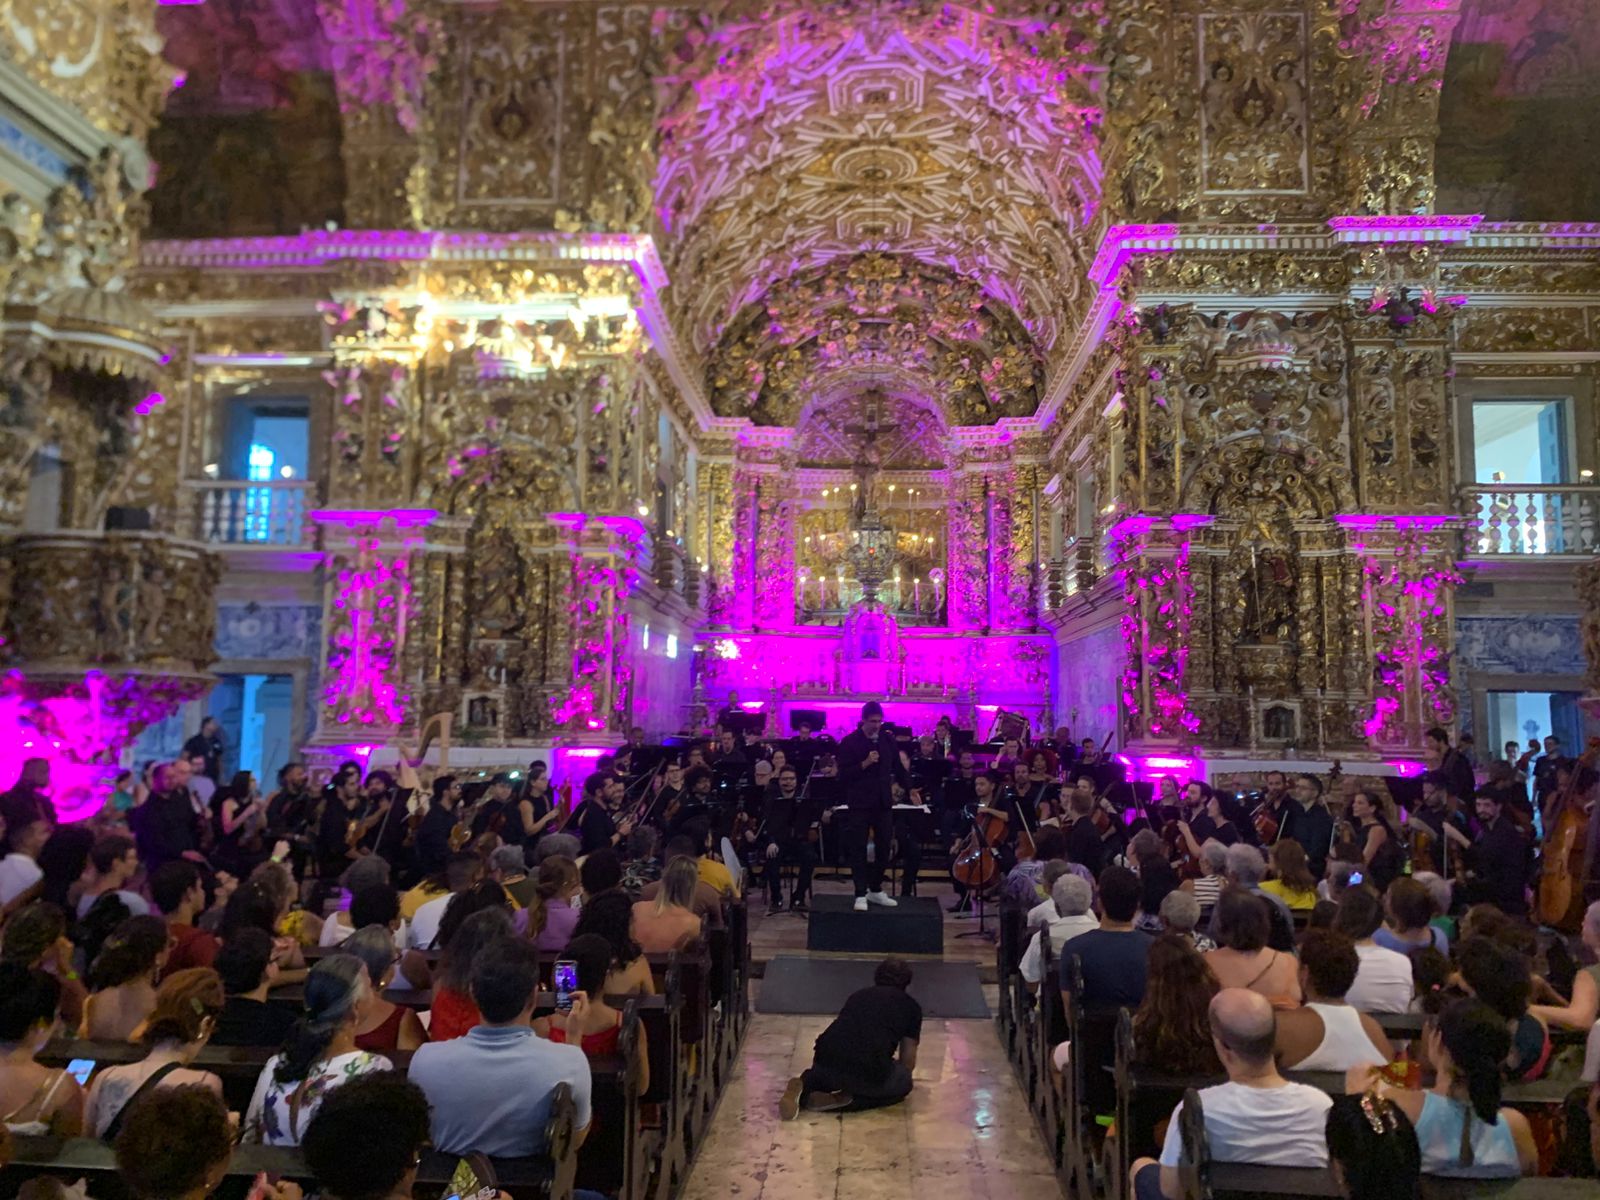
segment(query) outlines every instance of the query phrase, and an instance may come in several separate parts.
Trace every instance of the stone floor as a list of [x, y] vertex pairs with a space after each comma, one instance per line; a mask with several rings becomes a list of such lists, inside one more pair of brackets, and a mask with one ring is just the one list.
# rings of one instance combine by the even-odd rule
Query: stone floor
[[812, 1045], [828, 1018], [755, 1015], [735, 1073], [717, 1111], [710, 1134], [688, 1180], [683, 1200], [1002, 1200], [1059, 1200], [1059, 1186], [991, 1022], [968, 1020], [928, 1020], [924, 1025], [913, 1094], [902, 1106], [839, 1117], [802, 1113], [797, 1122], [781, 1123], [776, 1107], [789, 1077], [809, 1065]]

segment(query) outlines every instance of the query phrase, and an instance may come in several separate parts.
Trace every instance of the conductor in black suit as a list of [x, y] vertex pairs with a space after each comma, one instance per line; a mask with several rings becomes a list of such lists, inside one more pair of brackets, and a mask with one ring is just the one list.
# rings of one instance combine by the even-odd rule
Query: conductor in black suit
[[[859, 727], [840, 742], [837, 758], [841, 797], [848, 807], [845, 826], [846, 850], [852, 873], [856, 911], [866, 911], [868, 903], [894, 908], [897, 902], [882, 891], [884, 865], [889, 856], [892, 834], [892, 785], [898, 781], [909, 792], [913, 786], [909, 772], [901, 762], [895, 739], [883, 729], [883, 712], [880, 702], [870, 701], [863, 705]], [[872, 862], [866, 857], [869, 832], [876, 848]]]

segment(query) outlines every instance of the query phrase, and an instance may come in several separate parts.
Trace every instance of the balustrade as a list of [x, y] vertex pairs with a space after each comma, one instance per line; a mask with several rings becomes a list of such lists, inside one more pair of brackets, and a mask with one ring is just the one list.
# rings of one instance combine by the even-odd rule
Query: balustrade
[[1474, 485], [1462, 488], [1463, 509], [1473, 525], [1464, 536], [1466, 557], [1505, 556], [1592, 556], [1600, 546], [1596, 520], [1600, 512], [1600, 487], [1590, 485], [1498, 484]]
[[184, 483], [184, 535], [202, 542], [278, 548], [312, 548], [314, 532], [306, 517], [314, 496], [314, 484], [304, 480], [278, 481], [229, 481], [199, 480]]

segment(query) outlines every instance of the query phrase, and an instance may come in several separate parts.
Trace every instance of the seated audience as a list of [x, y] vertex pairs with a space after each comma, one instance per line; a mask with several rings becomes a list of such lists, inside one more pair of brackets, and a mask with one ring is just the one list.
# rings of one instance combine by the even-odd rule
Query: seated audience
[[1222, 1069], [1211, 1038], [1209, 1004], [1220, 989], [1214, 975], [1187, 939], [1173, 932], [1157, 936], [1149, 947], [1144, 999], [1133, 1016], [1135, 1063], [1179, 1075], [1219, 1073]]
[[604, 994], [615, 995], [630, 993], [655, 994], [655, 985], [648, 961], [632, 934], [632, 905], [626, 893], [616, 890], [592, 897], [583, 907], [576, 929], [576, 935], [595, 934], [604, 939], [612, 948], [612, 960], [603, 990]]
[[149, 876], [148, 888], [155, 908], [165, 920], [171, 945], [164, 970], [173, 972], [194, 967], [211, 967], [221, 944], [213, 934], [199, 927], [198, 920], [207, 907], [205, 886], [198, 868], [191, 862], [179, 859], [164, 864]]
[[910, 967], [901, 959], [887, 958], [876, 967], [873, 986], [854, 992], [814, 1044], [813, 1065], [801, 1075], [790, 1079], [780, 1102], [780, 1117], [793, 1121], [801, 1110], [824, 1112], [857, 1111], [894, 1104], [906, 1098], [912, 1090], [923, 1016], [921, 1005], [907, 993], [913, 977]]
[[626, 851], [621, 886], [636, 900], [641, 899], [644, 888], [661, 877], [663, 866], [660, 855], [661, 834], [653, 825], [641, 824], [629, 834], [625, 846]]
[[[596, 935], [582, 935], [573, 939], [561, 957], [575, 961], [578, 987], [569, 1012], [558, 1011], [533, 1023], [535, 1032], [557, 1044], [578, 1044], [588, 1059], [602, 1058], [616, 1054], [624, 1015], [622, 1011], [609, 1005], [602, 990], [611, 959], [611, 946]], [[649, 1063], [645, 1034], [641, 1025], [637, 1046], [642, 1092], [648, 1089]]]
[[211, 1034], [211, 1043], [220, 1046], [278, 1047], [282, 1045], [295, 1025], [295, 1012], [290, 1006], [268, 1002], [268, 994], [278, 975], [278, 968], [274, 958], [274, 939], [259, 928], [247, 927], [235, 931], [216, 955], [214, 966], [226, 994], [226, 1002]]
[[39, 895], [45, 884], [44, 873], [37, 860], [46, 843], [51, 837], [53, 827], [48, 820], [37, 819], [13, 825], [7, 832], [7, 844], [9, 851], [0, 862], [0, 907], [18, 906]]
[[[1283, 1079], [1274, 1062], [1275, 1015], [1266, 997], [1239, 988], [1225, 988], [1210, 1003], [1209, 1018], [1213, 1043], [1229, 1082], [1198, 1091], [1212, 1161], [1321, 1168], [1329, 1158], [1323, 1129], [1331, 1100], [1323, 1091]], [[1135, 1200], [1180, 1200], [1185, 1195], [1178, 1169], [1182, 1164], [1181, 1102], [1172, 1114], [1158, 1163], [1144, 1158], [1132, 1164]]]
[[470, 984], [472, 997], [484, 1019], [461, 1037], [444, 1043], [432, 1042], [418, 1049], [409, 1066], [409, 1078], [424, 1091], [431, 1106], [431, 1142], [442, 1152], [461, 1155], [477, 1152], [496, 1157], [526, 1157], [543, 1153], [554, 1088], [563, 1082], [571, 1086], [576, 1107], [577, 1144], [582, 1142], [591, 1120], [591, 1071], [584, 1053], [577, 1046], [558, 1045], [536, 1035], [530, 1025], [538, 981], [537, 951], [526, 942], [507, 935], [486, 946], [475, 962]]
[[621, 862], [615, 851], [608, 847], [603, 847], [590, 853], [583, 858], [580, 867], [580, 880], [582, 900], [585, 904], [591, 899], [620, 889], [622, 874]]
[[222, 1080], [211, 1072], [192, 1069], [190, 1065], [207, 1043], [226, 1001], [218, 973], [210, 968], [190, 968], [169, 976], [160, 986], [152, 1013], [137, 1038], [148, 1049], [141, 1062], [103, 1068], [92, 1079], [87, 1093], [85, 1125], [92, 1134], [113, 1142], [134, 1105], [157, 1089], [196, 1085], [210, 1089], [219, 1099], [223, 1094]]
[[[447, 910], [455, 898], [472, 891], [483, 882], [483, 863], [477, 855], [467, 851], [451, 853], [446, 864], [444, 874], [448, 889], [445, 893], [427, 901], [418, 908], [410, 919], [410, 946], [424, 950], [442, 948], [448, 941], [448, 935], [440, 937], [440, 927]], [[499, 892], [498, 885], [494, 885], [493, 891]], [[495, 895], [497, 901], [502, 899], [502, 895]]]
[[[1579, 969], [1573, 979], [1569, 1002], [1564, 1005], [1534, 1005], [1529, 1011], [1550, 1026], [1582, 1032], [1594, 1029], [1600, 1004], [1600, 960]], [[1586, 908], [1581, 930], [1581, 941], [1591, 956], [1600, 959], [1600, 900]]]
[[[513, 935], [512, 922], [496, 886], [489, 882], [486, 887], [493, 890], [489, 906], [468, 912], [472, 893], [466, 894], [441, 927], [441, 936], [449, 938], [440, 959], [433, 997], [429, 1033], [430, 1041], [441, 1042], [461, 1037], [482, 1019], [471, 995], [470, 984], [476, 958], [487, 946], [501, 938]], [[467, 914], [458, 924], [455, 919], [457, 912]]]
[[1079, 962], [1083, 985], [1081, 1001], [1087, 1010], [1110, 1011], [1123, 1006], [1135, 1008], [1143, 1001], [1148, 950], [1153, 938], [1133, 928], [1143, 887], [1137, 875], [1123, 866], [1107, 867], [1098, 878], [1102, 915], [1098, 927], [1068, 940], [1059, 950], [1063, 968], [1075, 956]]
[[1325, 1131], [1331, 1170], [1346, 1200], [1415, 1200], [1419, 1193], [1422, 1155], [1412, 1123], [1393, 1101], [1372, 1092], [1335, 1096], [1327, 1116]]
[[[724, 928], [723, 896], [717, 889], [702, 878], [697, 884], [693, 906], [694, 912], [704, 920], [706, 929]], [[668, 860], [681, 856], [687, 856], [696, 860], [698, 869], [700, 862], [692, 839], [682, 834], [668, 839], [663, 852]], [[661, 887], [658, 879], [646, 885], [639, 893], [639, 900], [653, 900]]]
[[1217, 947], [1208, 934], [1196, 932], [1201, 917], [1201, 908], [1198, 898], [1191, 893], [1180, 889], [1167, 895], [1162, 902], [1159, 915], [1164, 931], [1182, 936], [1195, 951], [1205, 953]]
[[1278, 1013], [1276, 1053], [1283, 1069], [1345, 1071], [1358, 1064], [1390, 1061], [1395, 1052], [1375, 1018], [1352, 1007], [1345, 998], [1358, 973], [1359, 959], [1350, 938], [1331, 930], [1313, 930], [1306, 933], [1300, 944], [1300, 980], [1305, 1005]]
[[1412, 969], [1413, 999], [1408, 1013], [1435, 1015], [1451, 997], [1445, 993], [1455, 974], [1453, 966], [1448, 958], [1430, 946], [1412, 952], [1409, 957]]
[[39, 969], [12, 962], [0, 962], [0, 1111], [5, 1129], [15, 1135], [46, 1135], [74, 1136], [82, 1130], [84, 1118], [84, 1095], [76, 1080], [63, 1069], [44, 1067], [35, 1058], [58, 1029], [61, 987], [55, 978]]
[[1071, 873], [1071, 864], [1059, 858], [1046, 863], [1040, 877], [1040, 885], [1045, 894], [1045, 898], [1028, 910], [1024, 922], [1024, 929], [1030, 932], [1045, 927], [1059, 915], [1053, 897], [1054, 883], [1064, 874]]
[[375, 854], [356, 860], [344, 873], [341, 880], [345, 894], [345, 906], [337, 909], [324, 920], [317, 943], [324, 948], [335, 947], [357, 929], [374, 922], [370, 920], [358, 921], [351, 915], [358, 896], [369, 892], [366, 902], [368, 906], [379, 904], [386, 908], [389, 902], [377, 899], [384, 892], [393, 895], [394, 918], [383, 918], [380, 923], [388, 924], [391, 919], [399, 922], [400, 896], [391, 883], [390, 865], [381, 857]]
[[128, 885], [138, 873], [140, 865], [136, 846], [133, 838], [120, 834], [113, 834], [98, 838], [90, 850], [89, 861], [95, 874], [94, 882], [82, 891], [77, 902], [75, 912], [78, 919], [82, 920], [102, 897], [114, 897], [127, 909], [126, 916], [150, 915], [150, 906], [143, 896], [129, 889]]
[[1271, 926], [1268, 902], [1249, 892], [1230, 887], [1219, 899], [1214, 913], [1211, 932], [1218, 946], [1204, 957], [1223, 989], [1247, 989], [1260, 994], [1279, 1007], [1292, 1007], [1300, 1002], [1301, 996], [1297, 963], [1293, 955], [1270, 948], [1267, 944]]
[[35, 901], [14, 913], [0, 930], [0, 962], [41, 970], [55, 979], [60, 986], [61, 1021], [66, 1029], [76, 1032], [80, 1028], [87, 991], [73, 967], [74, 946], [67, 936], [68, 925], [63, 910], [51, 902]]
[[[1539, 1154], [1527, 1118], [1515, 1109], [1501, 1108], [1502, 1066], [1511, 1050], [1511, 1036], [1500, 1016], [1479, 1000], [1465, 999], [1451, 1003], [1425, 1027], [1422, 1040], [1424, 1057], [1435, 1073], [1435, 1084], [1427, 1091], [1393, 1089], [1379, 1082], [1378, 1089], [1402, 1110], [1414, 1126], [1421, 1151], [1423, 1175], [1461, 1178], [1499, 1178], [1535, 1173]], [[1376, 1077], [1373, 1067], [1360, 1067], [1350, 1072], [1346, 1090], [1354, 1093], [1370, 1085]]]
[[1201, 844], [1198, 861], [1201, 872], [1200, 877], [1184, 880], [1181, 886], [1183, 890], [1191, 891], [1200, 903], [1203, 915], [1208, 918], [1226, 883], [1227, 847], [1214, 839], [1209, 839]]
[[392, 984], [399, 961], [391, 930], [384, 924], [372, 924], [358, 930], [342, 943], [340, 950], [359, 959], [366, 969], [370, 1000], [358, 1025], [355, 1041], [358, 1049], [381, 1054], [415, 1050], [427, 1040], [427, 1033], [414, 1010], [385, 998], [382, 992]]
[[575, 860], [564, 855], [551, 855], [543, 860], [537, 869], [535, 889], [527, 907], [515, 915], [514, 924], [517, 932], [533, 941], [538, 951], [547, 954], [559, 951], [571, 937], [580, 913], [573, 902], [580, 890], [579, 872]]
[[[120, 1180], [134, 1200], [204, 1200], [219, 1188], [232, 1162], [235, 1140], [229, 1113], [220, 1097], [208, 1087], [194, 1085], [163, 1089], [143, 1098], [131, 1110], [115, 1142], [115, 1158]], [[301, 1189], [294, 1182], [262, 1179], [251, 1200], [301, 1200]]]
[[1316, 881], [1311, 873], [1305, 851], [1298, 842], [1284, 837], [1274, 844], [1269, 855], [1270, 877], [1260, 884], [1260, 891], [1279, 900], [1293, 912], [1308, 912], [1317, 904]]
[[1353, 940], [1360, 963], [1355, 982], [1345, 997], [1359, 1011], [1367, 1013], [1403, 1013], [1409, 1011], [1413, 997], [1412, 967], [1406, 955], [1377, 945], [1373, 939], [1383, 920], [1382, 903], [1375, 894], [1363, 887], [1351, 887], [1339, 899], [1332, 928]]
[[679, 856], [668, 863], [661, 879], [661, 886], [653, 900], [636, 902], [632, 906], [633, 936], [645, 953], [664, 953], [683, 948], [701, 936], [702, 920], [693, 911], [694, 892], [699, 880], [697, 864], [692, 858]]
[[301, 1150], [324, 1200], [410, 1200], [415, 1190], [416, 1174], [422, 1153], [429, 1146], [430, 1114], [426, 1095], [398, 1071], [365, 1074], [332, 1092], [323, 1102], [302, 1137]]
[[738, 893], [731, 872], [722, 862], [710, 855], [708, 848], [710, 837], [709, 823], [702, 819], [695, 819], [684, 828], [683, 833], [690, 838], [696, 858], [700, 879], [712, 887], [723, 897], [733, 897]]
[[354, 1038], [370, 995], [364, 965], [352, 955], [337, 954], [320, 960], [306, 975], [303, 1012], [280, 1052], [269, 1059], [260, 1075], [243, 1122], [242, 1139], [273, 1145], [297, 1146], [319, 1103], [331, 1090], [361, 1074], [391, 1069], [389, 1059], [357, 1049]]
[[1423, 885], [1429, 893], [1435, 914], [1429, 923], [1444, 935], [1447, 945], [1454, 940], [1457, 934], [1457, 922], [1450, 914], [1454, 897], [1454, 889], [1451, 881], [1433, 872], [1417, 871], [1410, 878]]
[[1431, 924], [1436, 911], [1432, 895], [1426, 886], [1413, 877], [1402, 877], [1394, 881], [1384, 894], [1385, 922], [1373, 935], [1375, 945], [1407, 955], [1420, 948], [1431, 947], [1445, 954], [1449, 954], [1449, 939], [1443, 930]]
[[[1269, 924], [1267, 945], [1278, 952], [1291, 953], [1294, 948], [1293, 920], [1291, 911], [1282, 899], [1262, 889], [1267, 864], [1258, 849], [1245, 843], [1239, 843], [1228, 847], [1226, 855], [1226, 878], [1230, 888], [1244, 891], [1259, 897], [1265, 902]], [[1217, 911], [1214, 907], [1208, 932], [1213, 939], [1220, 941], [1217, 932]]]
[[518, 910], [525, 908], [531, 900], [538, 881], [528, 873], [523, 847], [520, 843], [511, 843], [499, 847], [489, 855], [489, 876], [499, 882]]
[[1154, 936], [1164, 931], [1159, 917], [1161, 906], [1168, 896], [1178, 891], [1180, 881], [1177, 872], [1168, 861], [1164, 847], [1136, 860], [1141, 883], [1140, 911], [1135, 923], [1137, 928]]
[[86, 980], [90, 993], [85, 1005], [83, 1037], [106, 1040], [130, 1040], [136, 1029], [148, 1018], [156, 1001], [156, 981], [166, 961], [168, 946], [167, 930], [162, 919], [153, 916], [132, 917], [118, 925], [102, 945], [88, 971]]
[[1064, 945], [1078, 936], [1099, 928], [1099, 923], [1090, 910], [1092, 889], [1089, 883], [1074, 873], [1069, 872], [1059, 875], [1052, 886], [1051, 906], [1055, 912], [1047, 927], [1034, 933], [1020, 961], [1019, 969], [1025, 982], [1035, 990], [1043, 978], [1042, 937], [1048, 935], [1053, 953], [1058, 958]]
[[1463, 991], [1483, 1002], [1505, 1020], [1512, 1037], [1512, 1051], [1506, 1065], [1507, 1077], [1515, 1081], [1524, 1082], [1541, 1078], [1549, 1063], [1552, 1043], [1543, 1021], [1528, 1008], [1533, 982], [1527, 960], [1512, 950], [1484, 937], [1468, 937], [1458, 945], [1456, 955], [1458, 979]]

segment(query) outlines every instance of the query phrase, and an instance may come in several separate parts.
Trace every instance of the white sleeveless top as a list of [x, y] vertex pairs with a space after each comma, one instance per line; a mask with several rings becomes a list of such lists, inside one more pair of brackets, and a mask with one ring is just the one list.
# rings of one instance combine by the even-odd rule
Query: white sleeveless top
[[1362, 1024], [1359, 1011], [1348, 1005], [1331, 1005], [1320, 1003], [1309, 1003], [1305, 1006], [1319, 1015], [1325, 1027], [1322, 1041], [1308, 1057], [1295, 1065], [1294, 1070], [1344, 1071], [1362, 1064], [1382, 1064], [1386, 1058], [1371, 1040]]

